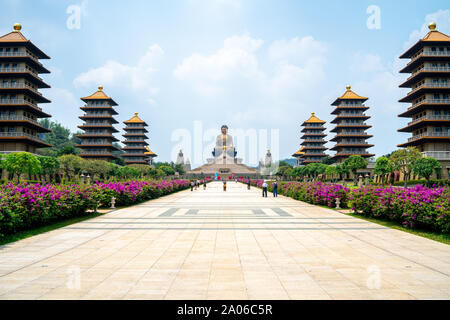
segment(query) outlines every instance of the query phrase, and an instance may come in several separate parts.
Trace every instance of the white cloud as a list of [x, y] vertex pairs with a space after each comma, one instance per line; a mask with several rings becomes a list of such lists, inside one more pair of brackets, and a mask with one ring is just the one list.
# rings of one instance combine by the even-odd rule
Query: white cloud
[[264, 44], [262, 40], [252, 38], [247, 34], [240, 36], [235, 36], [225, 39], [223, 47], [216, 52], [210, 55], [204, 55], [196, 53], [184, 59], [181, 64], [176, 67], [173, 73], [176, 78], [189, 84], [199, 93], [206, 96], [213, 96], [224, 91], [225, 82], [230, 79], [235, 77], [246, 78], [259, 77], [259, 71], [258, 60], [254, 53]]
[[150, 46], [146, 53], [138, 61], [136, 65], [128, 65], [112, 60], [108, 60], [103, 66], [96, 68], [90, 70], [77, 76], [74, 81], [74, 85], [77, 87], [94, 87], [100, 84], [107, 86], [118, 87], [124, 87], [136, 91], [142, 91], [147, 92], [151, 95], [158, 94], [159, 88], [152, 86], [154, 79], [154, 75], [161, 60], [165, 52], [156, 44], [151, 46]]
[[380, 72], [385, 70], [385, 67], [381, 61], [381, 57], [377, 54], [373, 54], [367, 53], [365, 54], [361, 52], [356, 52], [358, 53], [354, 54], [350, 68], [353, 71], [360, 72], [358, 71], [365, 72]]
[[319, 83], [324, 77], [323, 67], [326, 62], [325, 56], [326, 46], [312, 37], [296, 38], [288, 41], [284, 40], [276, 41], [268, 48], [269, 62], [262, 67], [260, 55], [265, 54], [262, 52], [263, 40], [251, 38], [249, 34], [239, 36], [235, 35], [224, 40], [223, 47], [209, 55], [200, 54], [196, 53], [184, 59], [181, 64], [176, 67], [173, 73], [176, 78], [183, 81], [201, 95], [209, 97], [216, 97], [221, 94], [232, 92], [238, 83], [241, 90], [250, 88], [257, 91], [258, 95], [272, 99], [288, 99], [310, 89]]
[[439, 10], [436, 12], [426, 15], [425, 20], [420, 30], [415, 30], [410, 33], [409, 40], [403, 44], [403, 48], [406, 50], [426, 35], [430, 31], [427, 25], [431, 22], [435, 22], [437, 25], [437, 30], [442, 32], [446, 34], [450, 34], [450, 10]]

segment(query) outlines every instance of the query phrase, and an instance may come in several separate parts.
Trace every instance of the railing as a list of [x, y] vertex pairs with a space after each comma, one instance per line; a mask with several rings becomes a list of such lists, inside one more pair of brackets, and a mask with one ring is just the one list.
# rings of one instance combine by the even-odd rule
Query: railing
[[337, 135], [350, 136], [354, 136], [367, 135], [367, 133], [365, 132], [338, 132]]
[[128, 140], [124, 140], [123, 143], [127, 143], [138, 142], [145, 142], [146, 139], [130, 139]]
[[112, 115], [107, 113], [103, 114], [87, 114], [87, 113], [82, 116], [84, 117], [88, 117], [99, 118], [103, 118], [108, 117], [108, 118], [112, 117]]
[[424, 137], [449, 137], [450, 139], [450, 132], [424, 132], [426, 133], [419, 134], [412, 137], [408, 139], [408, 142], [417, 140]]
[[415, 92], [422, 88], [449, 88], [450, 86], [450, 84], [448, 83], [438, 83], [426, 82], [412, 89], [408, 94], [409, 95], [410, 95]]
[[23, 116], [24, 115], [20, 116], [15, 115], [13, 116], [0, 116], [0, 121], [11, 120], [23, 120], [30, 121], [41, 126], [42, 126], [38, 121], [29, 117]]
[[425, 157], [432, 157], [436, 159], [437, 160], [450, 160], [450, 151], [426, 151], [421, 154]]
[[348, 113], [342, 112], [337, 115], [337, 117], [357, 117], [366, 116], [365, 114], [361, 113]]
[[424, 120], [450, 120], [450, 115], [427, 115], [422, 117], [421, 117], [414, 120], [408, 123], [408, 126], [421, 121]]
[[0, 99], [0, 105], [20, 105], [27, 104], [31, 105], [40, 110], [43, 110], [37, 106], [38, 105], [34, 103], [23, 99]]
[[82, 155], [112, 155], [112, 152], [110, 150], [106, 150], [104, 151], [87, 152], [82, 152], [78, 155], [84, 156]]
[[337, 145], [352, 145], [365, 146], [369, 146], [369, 144], [364, 142], [338, 142]]
[[415, 55], [411, 57], [411, 61], [407, 64], [407, 66], [411, 64], [419, 58], [425, 56], [450, 56], [450, 52], [448, 52], [442, 51], [444, 52], [436, 51], [435, 51], [424, 50], [420, 51]]
[[32, 55], [31, 56], [28, 52], [24, 51], [12, 52], [8, 52], [2, 51], [4, 52], [0, 52], [0, 57], [24, 57], [24, 56], [32, 58], [32, 59], [40, 64], [39, 59]]
[[303, 140], [303, 142], [308, 143], [326, 143], [326, 141], [322, 140]]
[[11, 84], [13, 83], [0, 83], [0, 88], [12, 88], [23, 89], [28, 88], [32, 90], [34, 92], [41, 96], [43, 95], [35, 88], [27, 84], [19, 82], [20, 83]]
[[31, 70], [24, 67], [17, 67], [1, 68], [0, 66], [0, 72], [8, 73], [9, 72], [19, 72], [23, 73], [24, 72], [31, 73], [37, 76], [38, 76], [38, 73], [31, 69]]
[[102, 141], [98, 142], [83, 142], [78, 145], [109, 145], [113, 146], [112, 145], [111, 141]]
[[102, 103], [100, 104], [96, 104], [98, 105], [92, 104], [86, 104], [85, 103], [84, 108], [112, 108], [112, 106], [106, 103]]
[[356, 155], [369, 155], [370, 153], [366, 151], [347, 151], [343, 150], [335, 154], [338, 155], [345, 155], [349, 154]]
[[406, 80], [409, 80], [419, 73], [419, 72], [434, 71], [441, 71], [445, 72], [450, 71], [450, 67], [424, 67], [419, 69], [418, 69], [412, 73], [412, 75]]
[[354, 124], [350, 123], [345, 123], [341, 122], [343, 123], [338, 123], [337, 122], [336, 127], [368, 127], [368, 125], [363, 123], [357, 123], [359, 124], [352, 123]]
[[45, 143], [45, 141], [36, 136], [27, 133], [21, 132], [0, 132], [0, 137], [27, 137], [37, 141]]
[[106, 132], [86, 132], [82, 134], [79, 135], [82, 136], [86, 135], [89, 136], [96, 136], [100, 135], [105, 136], [112, 136], [112, 133]]
[[424, 99], [414, 104], [410, 107], [407, 109], [410, 110], [418, 106], [419, 105], [426, 103], [431, 104], [450, 104], [450, 99]]

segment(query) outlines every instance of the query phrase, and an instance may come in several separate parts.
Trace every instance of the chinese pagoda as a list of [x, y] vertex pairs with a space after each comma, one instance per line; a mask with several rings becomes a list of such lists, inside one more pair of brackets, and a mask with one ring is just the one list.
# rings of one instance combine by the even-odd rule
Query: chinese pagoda
[[138, 113], [135, 113], [132, 118], [123, 122], [126, 126], [124, 129], [126, 133], [122, 136], [126, 139], [121, 143], [125, 144], [125, 147], [121, 149], [125, 152], [120, 156], [123, 157], [126, 165], [133, 164], [148, 164], [147, 155], [146, 155], [148, 143], [145, 140], [149, 138], [144, 134], [148, 132], [146, 128], [147, 124], [139, 118]]
[[113, 134], [119, 131], [112, 126], [119, 122], [112, 116], [118, 114], [113, 107], [118, 105], [114, 100], [103, 92], [103, 87], [99, 86], [97, 92], [87, 97], [81, 98], [86, 104], [81, 109], [86, 113], [79, 118], [84, 120], [84, 124], [77, 127], [85, 131], [81, 134], [76, 136], [83, 141], [75, 147], [83, 149], [79, 156], [90, 160], [102, 160], [111, 161], [117, 158], [112, 152], [118, 150], [112, 143], [118, 141]]
[[365, 131], [372, 127], [364, 122], [371, 118], [364, 113], [370, 108], [363, 104], [369, 98], [360, 96], [355, 93], [351, 90], [351, 86], [347, 85], [345, 94], [335, 100], [332, 104], [335, 108], [332, 114], [337, 116], [331, 122], [337, 125], [330, 131], [336, 133], [336, 136], [330, 140], [336, 142], [335, 146], [330, 149], [336, 151], [336, 154], [332, 157], [337, 163], [341, 163], [347, 158], [353, 155], [358, 155], [367, 158], [373, 157], [374, 154], [369, 153], [366, 149], [374, 146], [365, 141], [373, 136], [369, 135]]
[[301, 137], [304, 141], [300, 144], [303, 146], [302, 151], [305, 154], [302, 156], [304, 165], [311, 163], [320, 163], [325, 156], [328, 156], [323, 152], [328, 149], [324, 146], [326, 142], [324, 138], [326, 137], [324, 124], [327, 122], [321, 120], [315, 116], [315, 113], [312, 113], [311, 117], [302, 124], [303, 128], [301, 132], [305, 134]]
[[450, 37], [436, 30], [436, 24], [432, 22], [428, 25], [430, 30], [424, 38], [420, 40], [399, 57], [403, 59], [410, 59], [409, 63], [399, 72], [410, 74], [407, 80], [399, 86], [403, 88], [412, 88], [405, 97], [398, 102], [412, 103], [407, 110], [398, 116], [411, 119], [410, 123], [397, 131], [411, 133], [411, 137], [404, 143], [397, 146], [406, 147], [412, 146], [418, 148], [425, 157], [433, 157], [441, 163], [441, 172], [445, 178], [449, 178], [450, 162], [450, 47]]
[[38, 91], [42, 88], [51, 88], [38, 75], [51, 73], [41, 64], [40, 59], [51, 59], [22, 34], [20, 24], [14, 24], [14, 31], [0, 37], [0, 153], [27, 152], [36, 153], [37, 148], [52, 147], [38, 135], [52, 131], [42, 126], [38, 121], [41, 118], [47, 118], [52, 117], [37, 106], [41, 103], [47, 103], [51, 102]]

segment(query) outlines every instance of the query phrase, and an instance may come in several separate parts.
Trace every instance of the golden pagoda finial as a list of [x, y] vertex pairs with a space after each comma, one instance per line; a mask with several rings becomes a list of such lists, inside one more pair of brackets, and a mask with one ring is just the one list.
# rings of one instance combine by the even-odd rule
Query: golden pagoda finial
[[102, 91], [103, 90], [103, 86], [101, 85], [98, 87], [99, 91]]
[[435, 31], [436, 27], [436, 23], [434, 22], [430, 22], [428, 26], [428, 27], [431, 31]]
[[313, 115], [311, 116], [315, 116], [315, 113], [314, 112], [310, 113]]
[[133, 113], [136, 115], [134, 116], [138, 116], [138, 112]]
[[348, 84], [346, 87], [347, 90], [350, 90], [351, 88], [350, 84], [349, 86]]
[[15, 23], [13, 26], [14, 32], [18, 32], [20, 31], [22, 27], [20, 23]]

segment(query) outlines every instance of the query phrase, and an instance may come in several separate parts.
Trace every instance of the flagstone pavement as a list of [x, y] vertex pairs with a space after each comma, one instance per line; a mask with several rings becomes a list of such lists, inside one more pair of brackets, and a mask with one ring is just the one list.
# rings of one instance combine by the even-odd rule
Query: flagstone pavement
[[220, 182], [213, 182], [204, 190], [184, 191], [128, 208], [113, 211], [105, 215], [0, 247], [0, 299], [450, 299], [450, 246], [345, 215], [336, 211], [311, 205], [282, 196], [262, 198], [260, 189], [248, 190], [244, 184], [228, 182], [228, 189], [225, 193]]

